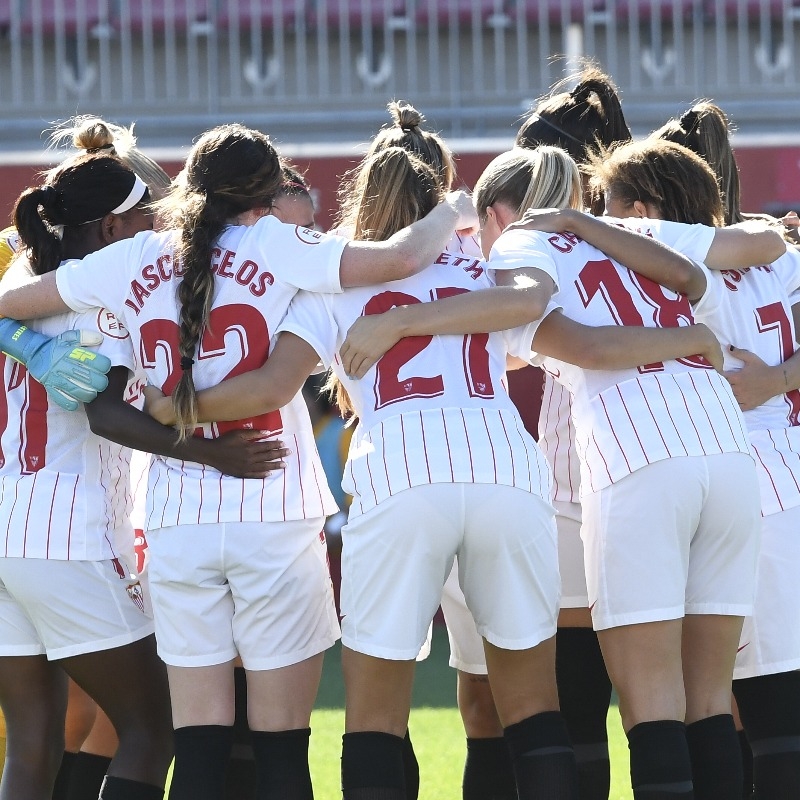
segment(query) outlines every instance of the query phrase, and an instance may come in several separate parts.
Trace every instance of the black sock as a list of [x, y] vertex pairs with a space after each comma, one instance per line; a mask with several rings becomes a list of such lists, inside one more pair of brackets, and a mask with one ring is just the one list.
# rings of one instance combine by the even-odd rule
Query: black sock
[[574, 748], [578, 771], [580, 800], [608, 800], [610, 788], [610, 763], [608, 749], [607, 720], [612, 688], [602, 655], [596, 633], [591, 628], [558, 628], [556, 636], [556, 674], [561, 712]]
[[406, 800], [418, 800], [420, 779], [419, 772], [419, 766], [410, 736], [410, 733], [407, 729], [403, 743], [403, 761], [406, 791]]
[[504, 735], [510, 751], [519, 799], [544, 798], [551, 800], [577, 800], [577, 772], [574, 753], [563, 718], [559, 712], [544, 712], [527, 718], [504, 729]]
[[71, 773], [78, 754], [70, 751], [65, 751], [63, 755], [60, 767], [56, 777], [51, 800], [66, 800]]
[[104, 781], [98, 800], [162, 800], [164, 793], [164, 788], [122, 778], [107, 776]]
[[733, 689], [742, 722], [753, 752], [754, 800], [796, 800], [800, 795], [800, 672], [787, 672], [733, 681]]
[[633, 727], [628, 733], [631, 779], [634, 800], [689, 800], [693, 798], [692, 771], [684, 723], [676, 720], [661, 720], [641, 723]]
[[388, 733], [378, 732], [355, 732], [344, 734], [342, 750], [342, 784], [343, 800], [405, 800], [406, 796], [404, 767], [403, 762], [403, 739]]
[[84, 800], [97, 797], [111, 762], [110, 758], [94, 754], [79, 752], [76, 758], [71, 773], [66, 796], [67, 800]]
[[752, 800], [754, 783], [753, 772], [753, 754], [745, 731], [743, 730], [737, 732], [742, 760], [743, 773], [742, 794], [742, 800]]
[[732, 714], [714, 716], [697, 721], [686, 726], [686, 735], [692, 767], [692, 777], [695, 800], [739, 800], [743, 784], [740, 748]]
[[314, 800], [308, 762], [308, 751], [311, 728], [300, 729], [272, 732], [252, 731], [252, 742], [256, 765], [257, 781], [256, 796], [257, 800]]
[[505, 739], [499, 736], [498, 738], [466, 738], [467, 750], [462, 787], [462, 800], [517, 800], [517, 792], [510, 752]]
[[225, 776], [232, 746], [233, 730], [230, 726], [205, 725], [180, 727], [174, 731], [175, 757], [169, 800], [219, 800], [224, 794]]
[[225, 800], [253, 800], [256, 796], [256, 769], [247, 714], [247, 690], [246, 673], [243, 667], [235, 667], [234, 672], [235, 698], [235, 716], [233, 728], [233, 745], [226, 775]]

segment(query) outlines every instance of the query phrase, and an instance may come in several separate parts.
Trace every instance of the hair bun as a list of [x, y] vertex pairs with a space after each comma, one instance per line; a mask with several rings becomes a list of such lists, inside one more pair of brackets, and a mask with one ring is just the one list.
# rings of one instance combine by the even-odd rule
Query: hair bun
[[425, 118], [410, 104], [400, 101], [393, 101], [388, 105], [388, 109], [394, 124], [404, 130], [409, 131], [419, 127]]
[[695, 108], [687, 110], [680, 118], [679, 121], [680, 126], [688, 133], [692, 132], [699, 124], [701, 118], [698, 112]]

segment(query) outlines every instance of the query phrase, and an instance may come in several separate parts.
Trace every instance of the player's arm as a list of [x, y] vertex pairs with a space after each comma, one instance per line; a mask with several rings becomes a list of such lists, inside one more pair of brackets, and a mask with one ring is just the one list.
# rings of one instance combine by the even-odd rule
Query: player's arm
[[723, 357], [719, 343], [709, 328], [702, 324], [672, 328], [651, 328], [619, 326], [587, 326], [573, 320], [557, 310], [550, 313], [540, 322], [532, 339], [532, 350], [539, 354], [577, 365], [585, 369], [600, 370], [613, 370], [630, 369], [646, 364], [700, 355], [706, 358], [718, 372], [722, 371]]
[[[303, 339], [290, 332], [284, 332], [279, 335], [275, 348], [265, 363], [259, 368], [224, 381], [214, 387], [200, 391], [197, 396], [198, 406], [198, 422], [231, 421], [249, 418], [273, 411], [287, 405], [301, 389], [305, 381], [319, 362], [319, 356], [312, 346]], [[160, 424], [173, 425], [176, 420], [171, 397], [159, 396], [148, 387], [146, 409]]]
[[129, 373], [126, 367], [113, 367], [109, 374], [109, 385], [86, 410], [91, 429], [96, 434], [122, 445], [154, 454], [207, 464], [226, 474], [242, 478], [263, 478], [271, 472], [285, 466], [281, 459], [288, 454], [281, 441], [259, 441], [262, 434], [257, 431], [233, 431], [215, 440], [189, 436], [181, 442], [175, 429], [164, 426], [123, 400]]
[[701, 268], [689, 258], [653, 238], [616, 225], [611, 225], [589, 214], [572, 209], [550, 209], [542, 210], [528, 209], [520, 221], [511, 226], [557, 233], [570, 232], [592, 245], [622, 265], [686, 297], [692, 302], [699, 300], [706, 291], [706, 278]]
[[347, 244], [342, 254], [340, 264], [340, 279], [342, 287], [367, 286], [405, 278], [415, 274], [431, 264], [439, 256], [455, 230], [463, 230], [470, 233], [478, 229], [477, 215], [470, 196], [462, 191], [452, 192], [427, 215], [382, 242], [355, 241]]
[[402, 338], [413, 336], [483, 333], [505, 330], [528, 324], [542, 317], [555, 288], [552, 278], [542, 270], [531, 268], [496, 272], [496, 280], [504, 285], [460, 294], [431, 302], [397, 306], [382, 314], [361, 316], [352, 325], [339, 352], [343, 367], [349, 376], [359, 378]]
[[740, 224], [716, 229], [714, 238], [704, 262], [711, 270], [738, 269], [772, 263], [785, 253], [787, 244], [779, 230], [762, 222], [746, 221]]
[[67, 312], [70, 308], [61, 297], [56, 282], [56, 272], [53, 271], [40, 276], [34, 276], [22, 271], [15, 272], [12, 268], [4, 277], [0, 285], [0, 317], [9, 317], [15, 319], [32, 319], [52, 316]]

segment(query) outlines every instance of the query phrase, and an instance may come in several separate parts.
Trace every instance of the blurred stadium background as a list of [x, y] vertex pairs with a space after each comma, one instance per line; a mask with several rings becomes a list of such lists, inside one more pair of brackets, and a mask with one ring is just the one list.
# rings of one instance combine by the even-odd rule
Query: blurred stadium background
[[0, 0], [0, 214], [6, 216], [17, 193], [30, 182], [32, 172], [57, 158], [45, 152], [44, 127], [77, 113], [98, 114], [125, 125], [135, 121], [140, 145], [174, 173], [192, 137], [216, 123], [235, 120], [263, 129], [304, 169], [317, 192], [321, 227], [326, 225], [335, 206], [337, 178], [355, 160], [362, 146], [386, 120], [385, 103], [392, 98], [411, 100], [448, 139], [458, 155], [462, 177], [470, 184], [491, 156], [510, 146], [521, 115], [556, 82], [588, 57], [612, 75], [621, 90], [625, 113], [636, 135], [644, 134], [700, 98], [712, 98], [728, 112], [738, 129], [735, 142], [742, 173], [745, 209], [779, 211], [800, 204], [800, 101], [796, 78], [796, 43], [800, 30], [800, 0]]

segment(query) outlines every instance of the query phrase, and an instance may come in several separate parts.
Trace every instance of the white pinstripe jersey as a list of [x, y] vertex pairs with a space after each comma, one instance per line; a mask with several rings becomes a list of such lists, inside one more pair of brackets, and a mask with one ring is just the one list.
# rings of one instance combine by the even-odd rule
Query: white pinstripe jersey
[[[742, 364], [730, 356], [726, 346], [732, 344], [755, 354], [772, 367], [790, 358], [797, 348], [790, 296], [800, 288], [800, 252], [791, 247], [786, 254], [772, 264], [743, 270], [709, 271], [707, 291], [694, 307], [696, 319], [708, 325], [722, 343], [726, 369], [737, 369]], [[800, 505], [800, 391], [794, 390], [772, 398], [757, 408], [744, 413], [759, 474], [763, 514], [767, 515]]]
[[418, 276], [379, 286], [348, 290], [342, 295], [314, 295], [303, 292], [296, 295], [280, 331], [291, 331], [311, 344], [326, 365], [331, 365], [346, 388], [360, 420], [352, 439], [342, 487], [354, 497], [349, 514], [358, 516], [394, 494], [414, 486], [438, 482], [493, 483], [518, 487], [550, 500], [550, 475], [545, 458], [525, 428], [505, 386], [505, 352], [529, 351], [533, 330], [468, 336], [409, 337], [398, 342], [361, 380], [350, 380], [342, 371], [337, 353], [351, 324], [364, 313], [381, 313], [398, 304], [418, 303], [492, 285], [480, 260], [446, 252]]
[[[0, 397], [0, 530], [5, 531], [2, 556], [96, 561], [116, 558], [119, 554], [118, 541], [131, 540], [129, 474], [129, 450], [93, 434], [84, 411], [70, 412], [49, 401], [45, 390], [19, 363], [2, 354], [3, 385]], [[129, 335], [110, 311], [95, 308], [84, 313], [70, 313], [32, 322], [31, 327], [49, 336], [55, 336], [67, 329], [99, 330], [105, 337], [97, 350], [109, 357], [113, 366], [133, 367]]]
[[[750, 452], [744, 424], [728, 383], [707, 364], [695, 358], [645, 365], [637, 369], [613, 371], [586, 370], [552, 359], [546, 359], [547, 369], [572, 392], [577, 451], [581, 462], [581, 492], [595, 492], [646, 465], [665, 458], [731, 452]], [[514, 231], [501, 236], [491, 252], [490, 265], [496, 268], [536, 267], [548, 273], [559, 288], [557, 297], [566, 315], [591, 326], [618, 324], [649, 327], [671, 327], [694, 323], [688, 300], [620, 266], [595, 248], [572, 235]], [[678, 224], [649, 221], [651, 234], [662, 240], [660, 230]], [[704, 234], [693, 226], [683, 226], [686, 236]]]
[[[270, 341], [298, 287], [321, 291], [340, 291], [339, 264], [346, 240], [280, 223], [269, 215], [250, 227], [232, 226], [225, 229], [216, 244], [212, 259], [215, 287], [210, 319], [196, 351], [193, 375], [198, 390], [262, 365], [270, 352]], [[287, 467], [261, 480], [243, 480], [223, 475], [211, 467], [175, 459], [153, 457], [148, 484], [147, 530], [177, 525], [243, 521], [275, 521], [322, 517], [336, 510], [319, 458], [306, 405], [299, 394], [285, 408], [253, 419], [202, 425], [195, 434], [212, 438], [237, 427], [265, 430], [279, 436], [293, 453], [285, 459]], [[177, 288], [182, 271], [173, 258], [172, 234], [147, 232], [61, 268], [57, 286], [66, 303], [76, 310], [101, 304], [116, 309], [130, 331], [138, 375], [146, 375], [150, 383], [170, 394], [179, 379]]]
[[575, 431], [571, 416], [572, 406], [572, 398], [568, 389], [557, 381], [543, 364], [544, 379], [543, 394], [538, 423], [539, 437], [538, 442], [551, 468], [553, 480], [553, 499], [557, 501], [576, 503], [580, 502], [580, 461], [575, 448]]

